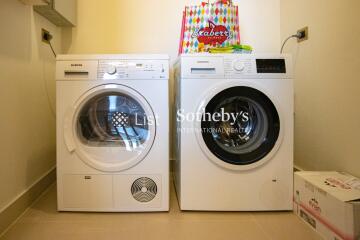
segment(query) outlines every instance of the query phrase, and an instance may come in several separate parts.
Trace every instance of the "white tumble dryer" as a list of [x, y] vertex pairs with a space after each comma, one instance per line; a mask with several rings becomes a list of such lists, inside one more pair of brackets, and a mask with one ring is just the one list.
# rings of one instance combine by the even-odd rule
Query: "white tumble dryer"
[[251, 211], [288, 210], [292, 209], [293, 163], [293, 86], [291, 60], [289, 56], [283, 55], [258, 55], [238, 54], [218, 55], [195, 54], [180, 56], [175, 65], [176, 91], [176, 122], [177, 126], [175, 176], [175, 184], [181, 210], [228, 211]]
[[168, 92], [169, 60], [168, 56], [158, 55], [62, 55], [57, 58], [56, 80], [57, 94], [57, 177], [58, 211], [102, 211], [106, 212], [153, 211], [168, 211], [169, 206], [168, 105]]

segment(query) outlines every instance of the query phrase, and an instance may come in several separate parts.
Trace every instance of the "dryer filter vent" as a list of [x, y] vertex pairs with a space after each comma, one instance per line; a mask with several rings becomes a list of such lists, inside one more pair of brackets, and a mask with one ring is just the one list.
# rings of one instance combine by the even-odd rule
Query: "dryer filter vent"
[[154, 199], [157, 193], [157, 186], [155, 182], [151, 179], [146, 177], [141, 177], [134, 181], [131, 187], [131, 192], [134, 199], [140, 202], [149, 202]]

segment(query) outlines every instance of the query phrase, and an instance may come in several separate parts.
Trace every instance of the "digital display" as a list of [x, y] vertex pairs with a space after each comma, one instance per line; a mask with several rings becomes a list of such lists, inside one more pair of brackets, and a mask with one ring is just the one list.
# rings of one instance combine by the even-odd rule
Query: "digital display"
[[256, 59], [257, 71], [257, 73], [286, 73], [286, 68], [285, 59]]

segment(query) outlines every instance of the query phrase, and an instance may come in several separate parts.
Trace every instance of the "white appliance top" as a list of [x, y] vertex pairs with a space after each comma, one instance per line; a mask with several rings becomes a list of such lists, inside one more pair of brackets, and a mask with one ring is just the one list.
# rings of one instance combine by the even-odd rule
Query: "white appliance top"
[[56, 77], [57, 81], [78, 80], [127, 80], [131, 79], [138, 80], [169, 80], [169, 56], [165, 55], [143, 54], [145, 55], [124, 55], [120, 54], [118, 55], [59, 55], [57, 58]]
[[221, 79], [226, 78], [232, 79], [241, 78], [276, 78], [283, 79], [292, 78], [292, 64], [290, 55], [282, 54], [215, 54], [201, 53], [199, 54], [183, 54], [177, 59], [177, 64], [180, 64], [181, 70], [181, 76], [183, 79], [210, 78], [217, 78]]
[[164, 54], [67, 54], [65, 55], [57, 55], [57, 61], [72, 60], [109, 60], [113, 59], [128, 60], [136, 60], [134, 59], [141, 60], [169, 60], [169, 56]]

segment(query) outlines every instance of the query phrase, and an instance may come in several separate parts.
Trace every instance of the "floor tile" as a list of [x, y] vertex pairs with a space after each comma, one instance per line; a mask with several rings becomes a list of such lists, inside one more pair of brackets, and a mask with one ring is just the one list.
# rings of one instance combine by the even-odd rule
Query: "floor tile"
[[270, 237], [271, 235], [271, 239], [278, 240], [276, 239], [288, 240], [286, 239], [293, 240], [321, 240], [322, 238], [318, 235], [312, 229], [299, 219], [296, 215], [291, 212], [261, 212], [257, 213], [252, 213], [255, 220]]
[[58, 212], [56, 205], [56, 188], [54, 184], [4, 235], [0, 240], [55, 240], [59, 239], [66, 240], [121, 239], [131, 240], [146, 239], [166, 240], [189, 239], [224, 240], [222, 239], [253, 240], [280, 240], [293, 240], [302, 239], [317, 240], [322, 239], [302, 222], [291, 212], [260, 213], [238, 212], [181, 212], [177, 203], [175, 191], [172, 186], [170, 201], [171, 207], [169, 212], [157, 213], [92, 213]]

